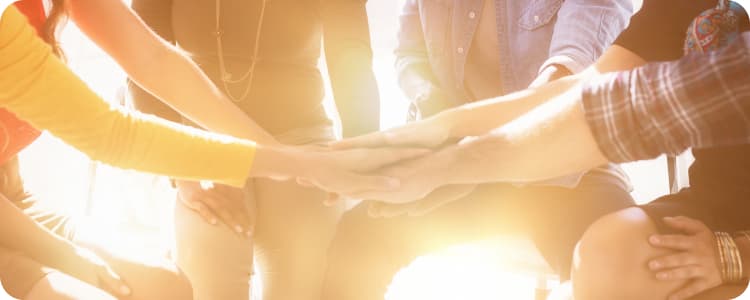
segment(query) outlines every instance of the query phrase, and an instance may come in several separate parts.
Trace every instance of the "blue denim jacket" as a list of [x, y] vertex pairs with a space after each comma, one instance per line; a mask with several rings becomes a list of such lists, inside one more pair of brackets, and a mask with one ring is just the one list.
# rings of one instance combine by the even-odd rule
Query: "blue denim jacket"
[[[503, 93], [508, 93], [527, 88], [543, 68], [551, 64], [559, 64], [576, 73], [592, 64], [614, 40], [627, 25], [633, 11], [632, 0], [495, 0], [498, 40], [500, 48], [500, 66]], [[466, 61], [479, 20], [484, 0], [407, 0], [402, 13], [396, 64], [399, 73], [412, 66], [429, 67], [433, 74], [437, 85], [458, 104], [467, 100], [464, 90], [464, 74]]]
[[[500, 75], [503, 93], [509, 93], [527, 88], [544, 68], [552, 64], [562, 65], [572, 72], [577, 73], [594, 63], [626, 27], [633, 12], [632, 0], [484, 0], [495, 1], [497, 33], [500, 53]], [[414, 68], [435, 86], [441, 89], [448, 105], [455, 106], [478, 99], [470, 99], [464, 84], [466, 62], [484, 4], [482, 0], [406, 0], [401, 16], [401, 24], [396, 52], [396, 67], [400, 77]], [[613, 165], [596, 168], [608, 176], [614, 176], [626, 189], [630, 189], [628, 177], [622, 170]], [[539, 183], [543, 185], [576, 186], [583, 174], [572, 175]]]

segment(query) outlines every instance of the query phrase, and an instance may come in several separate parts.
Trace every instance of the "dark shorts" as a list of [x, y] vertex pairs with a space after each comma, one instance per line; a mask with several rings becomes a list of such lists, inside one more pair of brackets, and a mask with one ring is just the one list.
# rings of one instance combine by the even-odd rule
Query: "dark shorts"
[[[13, 158], [0, 167], [0, 194], [9, 200], [33, 219], [60, 236], [72, 240], [74, 236], [74, 227], [68, 217], [40, 208], [35, 197], [25, 191], [23, 181], [20, 175], [18, 158]], [[3, 263], [0, 267], [0, 280], [4, 289], [12, 296], [22, 299], [34, 285], [50, 271], [41, 264], [22, 255], [0, 247], [0, 259]]]
[[685, 188], [679, 192], [661, 197], [649, 203], [638, 206], [655, 222], [660, 232], [665, 233], [671, 233], [675, 231], [663, 223], [663, 217], [683, 216], [699, 220], [714, 231], [732, 232], [750, 229], [750, 220], [747, 216], [749, 198], [743, 199], [736, 194], [724, 192], [703, 192], [690, 188]]

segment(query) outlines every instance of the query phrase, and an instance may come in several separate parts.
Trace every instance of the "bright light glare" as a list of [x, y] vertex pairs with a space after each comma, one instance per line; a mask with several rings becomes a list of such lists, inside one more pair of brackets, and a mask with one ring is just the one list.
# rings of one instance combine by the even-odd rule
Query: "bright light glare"
[[[96, 181], [91, 181], [89, 159], [46, 134], [22, 155], [22, 170], [29, 189], [55, 209], [71, 214], [82, 226], [81, 236], [84, 240], [93, 241], [114, 251], [132, 256], [164, 255], [172, 240], [171, 219], [174, 194], [163, 179], [156, 179], [152, 176], [100, 166], [96, 171]], [[533, 299], [536, 270], [545, 270], [539, 266], [539, 256], [530, 247], [505, 249], [495, 244], [480, 243], [456, 247], [420, 258], [397, 274], [387, 293], [387, 300], [429, 299], [433, 300], [484, 299]], [[400, 1], [370, 1], [368, 5], [372, 19], [373, 36], [375, 56], [373, 65], [381, 91], [381, 123], [385, 129], [403, 123], [406, 115], [406, 102], [397, 86], [394, 74], [392, 49], [395, 44], [396, 28]], [[80, 34], [70, 23], [62, 41], [71, 65], [90, 86], [106, 99], [118, 101], [125, 78], [121, 70]], [[631, 165], [629, 173], [640, 171], [636, 185], [640, 202], [665, 193], [665, 172], [662, 164], [647, 164]], [[90, 192], [93, 197], [93, 206], [89, 207], [91, 214], [86, 216], [86, 202]], [[95, 185], [89, 190], [90, 182]]]
[[[394, 300], [428, 299], [433, 300], [461, 300], [468, 299], [485, 300], [508, 299], [519, 300], [534, 299], [534, 294], [536, 283], [535, 270], [526, 267], [525, 272], [514, 272], [520, 267], [516, 264], [520, 251], [534, 250], [528, 248], [502, 249], [502, 244], [496, 243], [483, 242], [458, 246], [433, 254], [420, 257], [409, 266], [398, 273], [388, 290], [385, 300]], [[539, 274], [544, 274], [545, 268], [541, 268]]]

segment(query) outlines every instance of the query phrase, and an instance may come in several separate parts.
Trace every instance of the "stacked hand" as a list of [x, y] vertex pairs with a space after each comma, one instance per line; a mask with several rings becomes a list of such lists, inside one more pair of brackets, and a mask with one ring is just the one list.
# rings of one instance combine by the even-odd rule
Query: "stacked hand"
[[409, 147], [419, 147], [433, 150], [429, 154], [416, 158], [403, 160], [375, 171], [376, 174], [398, 179], [400, 184], [398, 189], [371, 189], [350, 195], [355, 198], [372, 200], [369, 212], [372, 217], [392, 217], [402, 215], [418, 216], [423, 215], [442, 205], [464, 197], [474, 190], [475, 185], [452, 185], [444, 186], [441, 179], [451, 170], [444, 168], [453, 158], [450, 152], [452, 139], [449, 123], [439, 115], [421, 121], [410, 123], [400, 127], [385, 131], [374, 133], [337, 142], [331, 146], [335, 149], [395, 149]]
[[456, 146], [450, 131], [451, 125], [441, 113], [430, 118], [393, 129], [333, 143], [325, 147], [258, 146], [250, 176], [270, 178], [278, 180], [294, 180], [303, 185], [318, 188], [350, 199], [370, 199], [386, 203], [400, 204], [413, 202], [430, 196], [419, 205], [413, 204], [388, 208], [384, 215], [390, 215], [400, 211], [414, 215], [420, 214], [470, 193], [473, 187], [449, 187], [433, 193], [436, 189], [448, 183], [445, 180], [451, 172], [449, 165], [454, 159]]

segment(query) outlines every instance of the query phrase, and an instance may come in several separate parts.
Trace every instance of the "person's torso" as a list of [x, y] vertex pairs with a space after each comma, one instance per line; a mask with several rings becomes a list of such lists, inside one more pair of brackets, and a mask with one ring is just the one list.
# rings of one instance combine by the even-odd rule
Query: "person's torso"
[[[440, 82], [441, 87], [463, 101], [468, 101], [466, 87], [468, 55], [474, 51], [474, 40], [480, 35], [495, 34], [497, 56], [496, 60], [501, 93], [507, 93], [525, 88], [536, 78], [540, 67], [549, 56], [549, 49], [557, 14], [564, 0], [509, 1], [505, 0], [485, 0], [493, 2], [486, 6], [484, 0], [419, 0], [420, 17], [426, 46], [433, 72]], [[496, 20], [486, 23], [495, 25], [494, 32], [487, 30], [478, 31], [480, 19], [494, 13]], [[491, 47], [476, 50], [485, 53]], [[494, 7], [494, 12], [484, 10], [488, 7]]]
[[[216, 0], [174, 0], [172, 7], [172, 27], [175, 41], [180, 48], [186, 51], [223, 92], [229, 95], [251, 117], [269, 131], [277, 133], [301, 127], [314, 126], [329, 122], [322, 106], [324, 94], [323, 80], [317, 65], [321, 54], [322, 32], [319, 0], [272, 0], [263, 5], [263, 1], [221, 0], [218, 8]], [[217, 39], [217, 34], [221, 34], [221, 40]]]
[[481, 10], [481, 13], [477, 13], [479, 20], [475, 35], [468, 53], [464, 80], [464, 84], [471, 100], [487, 99], [502, 94], [501, 80], [500, 75], [500, 54], [497, 31], [495, 0], [483, 0], [484, 4]]

